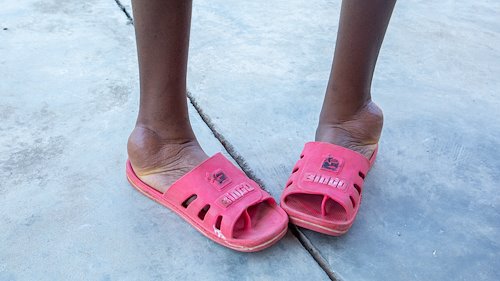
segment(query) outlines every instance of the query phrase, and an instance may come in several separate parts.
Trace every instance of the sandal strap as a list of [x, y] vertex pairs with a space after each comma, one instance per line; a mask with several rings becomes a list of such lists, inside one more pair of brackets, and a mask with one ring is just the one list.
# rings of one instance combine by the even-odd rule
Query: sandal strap
[[323, 201], [324, 205], [328, 197], [340, 204], [346, 211], [349, 217], [354, 215], [361, 199], [361, 193], [365, 176], [369, 170], [374, 159], [369, 160], [361, 154], [346, 148], [333, 144], [321, 142], [307, 142], [301, 154], [301, 158], [297, 162], [290, 177], [282, 198], [292, 194], [308, 194], [323, 195], [327, 197]]
[[259, 185], [250, 179], [239, 169], [225, 157], [220, 153], [218, 153], [203, 162], [178, 180], [163, 194], [163, 198], [175, 206], [184, 213], [220, 237], [228, 238], [232, 238], [235, 224], [238, 220], [250, 206], [257, 204], [266, 200], [273, 200], [269, 194], [261, 189]]

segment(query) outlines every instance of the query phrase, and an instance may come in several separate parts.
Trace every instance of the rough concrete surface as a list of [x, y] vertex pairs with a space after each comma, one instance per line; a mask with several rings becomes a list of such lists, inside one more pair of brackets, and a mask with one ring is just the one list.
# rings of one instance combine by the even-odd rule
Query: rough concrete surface
[[[132, 28], [114, 1], [3, 1], [0, 12], [0, 179], [0, 280], [264, 280], [289, 280], [302, 279], [329, 280], [327, 276], [297, 239], [290, 233], [273, 248], [254, 254], [237, 253], [209, 241], [172, 212], [148, 199], [130, 187], [125, 178], [126, 142], [135, 120], [138, 102], [138, 78], [135, 45]], [[191, 107], [191, 119], [204, 148], [210, 155], [224, 149]]]
[[[302, 230], [300, 237], [314, 249], [307, 249], [290, 233], [274, 247], [257, 254], [242, 254], [220, 247], [196, 232], [174, 214], [130, 188], [124, 177], [125, 143], [137, 113], [138, 87], [133, 27], [113, 0], [97, 1], [27, 0], [0, 2], [0, 228], [0, 280], [329, 280], [325, 272], [335, 272], [339, 280], [500, 280], [500, 218], [498, 184], [500, 173], [500, 100], [497, 93], [500, 86], [500, 26], [498, 1], [400, 1], [396, 6], [376, 70], [373, 88], [374, 100], [384, 109], [385, 123], [378, 159], [366, 182], [362, 206], [354, 226], [347, 235], [337, 238]], [[194, 0], [189, 72], [189, 87], [193, 101], [203, 110], [204, 117], [230, 145], [229, 154], [191, 106], [191, 119], [202, 145], [211, 154], [221, 150], [227, 155], [237, 156], [277, 199], [305, 141], [313, 140], [315, 127], [330, 68], [341, 1], [312, 0], [246, 1]], [[124, 0], [123, 6], [131, 15], [130, 4]]]
[[[500, 26], [498, 1], [400, 1], [397, 5], [382, 49], [374, 79], [373, 98], [385, 111], [385, 124], [377, 162], [367, 179], [363, 203], [356, 222], [348, 235], [336, 238], [305, 231], [307, 237], [343, 280], [500, 280], [500, 197], [498, 192], [500, 172], [500, 100], [498, 96], [500, 85]], [[194, 10], [191, 46], [190, 87], [194, 97], [219, 130], [246, 161], [275, 197], [279, 195], [304, 143], [313, 139], [318, 116], [329, 73], [339, 15], [340, 1], [239, 1], [235, 4], [224, 1], [198, 1]]]

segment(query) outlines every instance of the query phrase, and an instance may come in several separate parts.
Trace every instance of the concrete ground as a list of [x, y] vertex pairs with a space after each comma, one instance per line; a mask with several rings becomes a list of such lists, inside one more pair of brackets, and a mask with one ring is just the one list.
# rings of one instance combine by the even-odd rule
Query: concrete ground
[[[356, 222], [347, 235], [336, 238], [301, 229], [289, 232], [276, 246], [258, 253], [244, 254], [228, 250], [204, 238], [173, 213], [133, 190], [124, 179], [125, 144], [138, 110], [138, 73], [133, 28], [127, 14], [132, 15], [129, 2], [102, 1], [23, 0], [0, 1], [0, 280], [412, 280], [500, 280], [500, 196], [498, 190], [500, 174], [500, 97], [500, 52], [499, 1], [400, 1], [396, 6], [376, 70], [372, 94], [384, 111], [386, 120], [377, 162], [367, 179], [363, 203]], [[222, 150], [277, 198], [305, 141], [312, 140], [331, 61], [337, 26], [340, 2], [323, 0], [251, 1], [196, 0], [194, 4], [190, 57], [189, 82], [192, 122], [205, 150], [211, 154]]]

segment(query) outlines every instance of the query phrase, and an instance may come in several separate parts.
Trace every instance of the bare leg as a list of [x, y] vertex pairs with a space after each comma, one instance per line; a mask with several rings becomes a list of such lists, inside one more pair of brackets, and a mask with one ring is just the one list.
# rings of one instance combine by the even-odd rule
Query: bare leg
[[129, 138], [128, 145], [129, 158], [136, 173], [145, 182], [163, 192], [176, 180], [207, 158], [196, 139], [189, 121], [186, 92], [186, 79], [189, 36], [191, 16], [191, 0], [132, 0], [138, 52], [140, 76], [140, 107], [136, 125]]
[[342, 4], [339, 29], [332, 68], [316, 134], [316, 140], [337, 144], [359, 152], [369, 158], [372, 154], [380, 137], [383, 123], [383, 117], [381, 109], [371, 101], [371, 85], [373, 73], [379, 52], [396, 0], [375, 0], [371, 1], [357, 0], [344, 0]]

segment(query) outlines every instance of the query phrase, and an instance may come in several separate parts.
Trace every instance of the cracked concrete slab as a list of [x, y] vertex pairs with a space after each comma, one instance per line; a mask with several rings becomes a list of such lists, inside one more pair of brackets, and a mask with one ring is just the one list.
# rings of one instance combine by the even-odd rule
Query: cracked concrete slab
[[[335, 238], [304, 230], [306, 235], [341, 278], [347, 280], [498, 280], [500, 276], [496, 269], [500, 266], [500, 196], [496, 191], [500, 174], [500, 133], [499, 66], [500, 24], [496, 12], [500, 10], [500, 3], [493, 1], [447, 1], [435, 3], [420, 1], [401, 1], [397, 4], [378, 63], [373, 88], [374, 99], [384, 110], [386, 119], [378, 161], [367, 179], [363, 203], [357, 221], [346, 236]], [[312, 140], [329, 72], [336, 34], [340, 1], [200, 1], [194, 3], [189, 72], [189, 86], [193, 96], [221, 134], [230, 142], [277, 199], [305, 141]]]
[[[274, 247], [259, 253], [251, 254], [238, 253], [215, 244], [199, 234], [173, 213], [143, 196], [128, 185], [124, 173], [126, 154], [125, 147], [128, 134], [133, 126], [138, 104], [138, 74], [133, 31], [122, 12], [112, 0], [100, 1], [23, 0], [3, 3], [0, 16], [0, 179], [0, 280], [284, 280], [328, 280], [327, 276], [293, 235], [289, 234]], [[211, 154], [224, 149], [191, 107], [192, 122], [205, 150]]]

